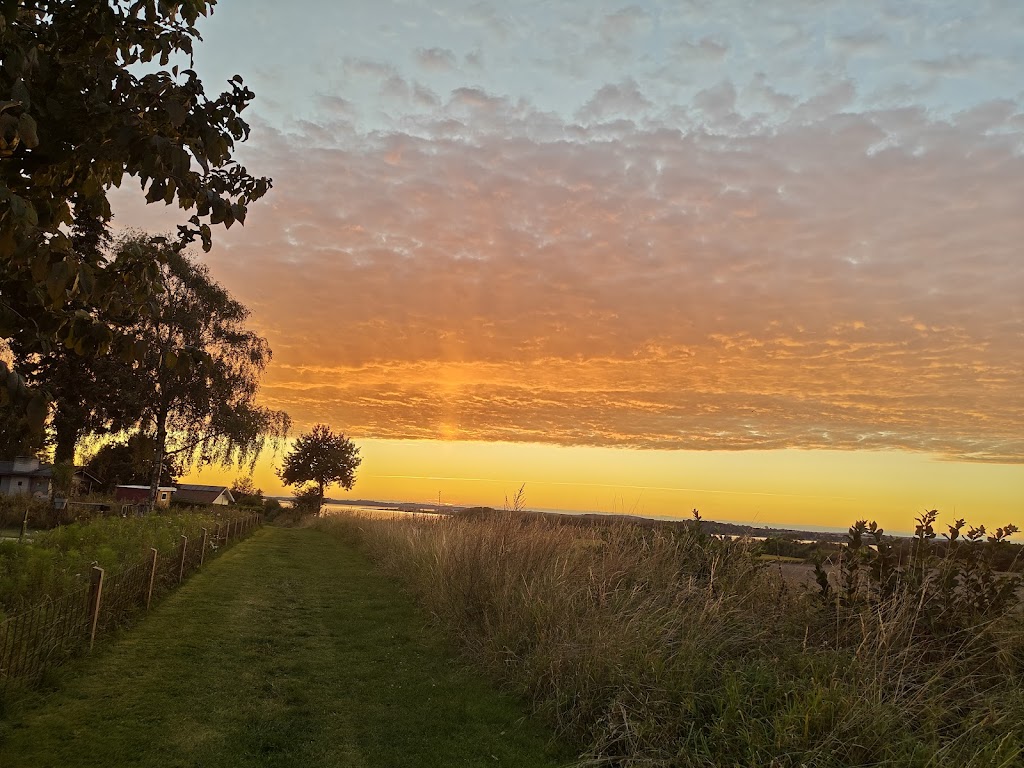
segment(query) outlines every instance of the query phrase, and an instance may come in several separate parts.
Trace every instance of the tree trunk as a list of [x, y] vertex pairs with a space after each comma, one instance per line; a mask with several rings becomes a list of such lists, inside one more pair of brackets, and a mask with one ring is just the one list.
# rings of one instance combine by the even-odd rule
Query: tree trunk
[[73, 465], [75, 456], [75, 451], [78, 441], [79, 431], [73, 420], [63, 413], [60, 404], [54, 418], [55, 443], [54, 448], [54, 463]]
[[155, 510], [158, 497], [160, 483], [162, 475], [163, 464], [166, 453], [166, 440], [167, 436], [166, 425], [166, 412], [161, 411], [157, 414], [156, 423], [156, 432], [154, 444], [153, 463], [151, 475], [149, 500], [151, 508]]
[[53, 423], [55, 436], [54, 455], [54, 469], [51, 477], [50, 490], [50, 498], [70, 498], [73, 494], [74, 457], [79, 435], [79, 429], [73, 417], [69, 417], [59, 402], [54, 417]]

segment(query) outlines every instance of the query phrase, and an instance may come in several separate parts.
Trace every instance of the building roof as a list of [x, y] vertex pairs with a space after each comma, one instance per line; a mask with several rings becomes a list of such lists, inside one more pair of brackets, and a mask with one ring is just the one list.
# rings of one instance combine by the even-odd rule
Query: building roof
[[199, 504], [213, 504], [222, 494], [226, 494], [227, 498], [231, 504], [235, 501], [228, 486], [217, 486], [190, 484], [178, 484], [175, 501]]
[[[150, 490], [150, 486], [146, 485], [118, 485], [115, 487], [121, 489], [144, 490]], [[157, 490], [174, 492], [178, 489], [172, 486], [168, 487], [160, 486]]]
[[[0, 461], [0, 476], [36, 477], [41, 478], [47, 478], [52, 477], [53, 469], [52, 465], [38, 465], [37, 468], [30, 470], [20, 469], [14, 470], [16, 461]], [[83, 467], [75, 467], [74, 473], [86, 477], [95, 482], [101, 482], [101, 480]]]
[[89, 479], [94, 482], [98, 483], [102, 483], [101, 479], [87, 470], [86, 468], [82, 467], [75, 467], [75, 474], [79, 474]]
[[37, 466], [35, 469], [27, 470], [20, 468], [16, 470], [14, 469], [16, 461], [0, 461], [0, 476], [8, 476], [6, 475], [33, 477], [49, 477], [52, 473], [52, 467], [48, 465]]

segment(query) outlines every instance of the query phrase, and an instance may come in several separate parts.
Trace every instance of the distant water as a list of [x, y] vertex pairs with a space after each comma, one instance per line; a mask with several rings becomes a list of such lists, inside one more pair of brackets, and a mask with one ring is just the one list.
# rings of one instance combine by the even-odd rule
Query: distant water
[[[729, 519], [707, 518], [708, 522], [717, 522], [763, 529], [768, 529], [825, 533], [846, 534], [849, 530], [849, 526], [841, 527], [811, 524], [783, 523], [755, 520], [735, 520]], [[687, 515], [668, 515], [612, 512], [569, 510], [550, 508], [530, 508], [534, 511], [570, 515], [605, 515], [614, 516], [619, 515], [656, 520], [678, 522], [693, 519]], [[912, 532], [892, 530], [887, 529], [885, 534], [897, 536], [913, 536]]]
[[[721, 519], [708, 518], [708, 522], [718, 522], [763, 529], [769, 529], [821, 533], [844, 534], [848, 532], [848, 526], [841, 527], [821, 525], [760, 521]], [[406, 509], [396, 509], [387, 502], [382, 502], [378, 505], [355, 505], [325, 504], [322, 513], [328, 515], [348, 511], [375, 516], [383, 516], [417, 514], [429, 514], [433, 512], [431, 507], [420, 512]], [[677, 522], [689, 520], [689, 516], [629, 513], [621, 512], [605, 512], [589, 510], [572, 510], [549, 508], [530, 507], [528, 511], [577, 516], [584, 515], [625, 516], [656, 520]], [[887, 530], [886, 534], [898, 536], [912, 536], [912, 532]]]
[[325, 504], [320, 511], [323, 516], [329, 516], [334, 514], [347, 513], [355, 513], [367, 515], [375, 517], [385, 517], [395, 515], [428, 514], [431, 512], [419, 512], [414, 510], [396, 509], [385, 504], [379, 506], [373, 505], [351, 505]]

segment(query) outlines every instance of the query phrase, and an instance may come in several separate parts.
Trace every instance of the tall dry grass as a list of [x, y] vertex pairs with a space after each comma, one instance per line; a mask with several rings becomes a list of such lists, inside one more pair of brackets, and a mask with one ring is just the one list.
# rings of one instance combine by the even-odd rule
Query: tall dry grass
[[583, 764], [597, 766], [1020, 766], [1024, 734], [1024, 641], [1019, 614], [1006, 615], [947, 637], [923, 639], [916, 626], [922, 607], [900, 597], [854, 607], [826, 603], [761, 566], [746, 545], [705, 536], [698, 529], [647, 529], [627, 524], [581, 527], [501, 512], [464, 518], [374, 519], [345, 514], [320, 523], [328, 531], [358, 543], [386, 573], [405, 582], [427, 611], [456, 637], [469, 656], [509, 688], [529, 698], [540, 713], [580, 746]]

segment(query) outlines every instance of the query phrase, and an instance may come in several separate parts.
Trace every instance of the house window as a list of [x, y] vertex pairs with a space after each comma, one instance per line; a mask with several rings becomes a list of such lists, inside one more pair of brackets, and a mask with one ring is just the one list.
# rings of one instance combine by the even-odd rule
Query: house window
[[21, 487], [23, 483], [22, 481], [18, 481], [17, 484], [18, 487]]
[[166, 492], [162, 492], [160, 495], [160, 500], [166, 500], [167, 498], [167, 494]]

